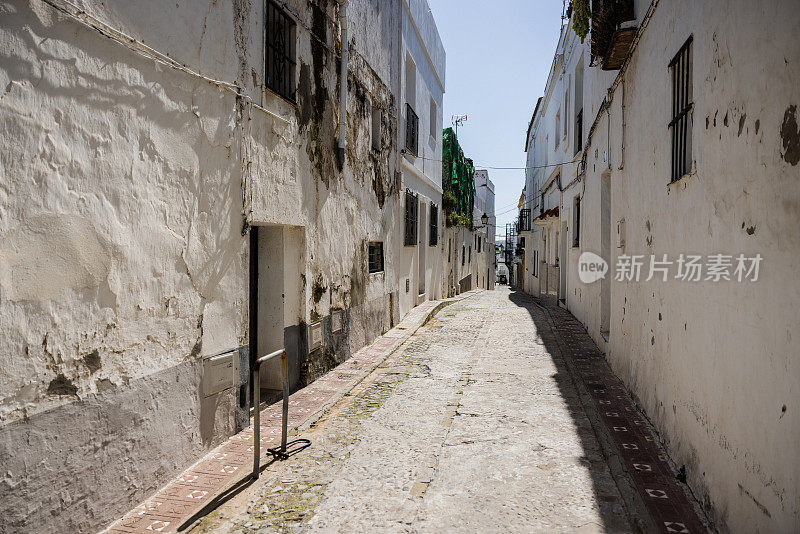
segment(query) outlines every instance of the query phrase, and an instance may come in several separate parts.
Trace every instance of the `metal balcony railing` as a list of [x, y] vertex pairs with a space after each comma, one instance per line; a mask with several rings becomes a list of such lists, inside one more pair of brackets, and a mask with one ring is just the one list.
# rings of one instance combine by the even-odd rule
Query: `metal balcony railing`
[[531, 229], [531, 209], [522, 209], [519, 214], [517, 226], [517, 232], [530, 231]]

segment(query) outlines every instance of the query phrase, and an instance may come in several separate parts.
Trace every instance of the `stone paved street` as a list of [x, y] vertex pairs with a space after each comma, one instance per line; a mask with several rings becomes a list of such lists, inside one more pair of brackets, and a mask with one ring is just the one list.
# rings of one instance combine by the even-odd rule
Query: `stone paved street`
[[411, 531], [623, 532], [651, 528], [654, 520], [636, 506], [635, 484], [618, 473], [616, 481], [563, 358], [551, 353], [557, 341], [545, 310], [526, 297], [502, 287], [452, 304], [426, 325], [301, 436], [312, 440], [312, 446], [286, 461], [269, 465], [260, 480], [217, 509], [195, 527], [194, 532], [334, 531], [339, 532]]

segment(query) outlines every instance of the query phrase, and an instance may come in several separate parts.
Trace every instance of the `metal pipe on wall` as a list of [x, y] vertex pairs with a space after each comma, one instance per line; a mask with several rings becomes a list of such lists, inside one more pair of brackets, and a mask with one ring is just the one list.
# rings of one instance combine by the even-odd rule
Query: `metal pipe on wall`
[[345, 160], [346, 146], [347, 95], [348, 67], [348, 49], [349, 47], [347, 33], [347, 0], [343, 0], [340, 4], [341, 34], [341, 61], [340, 84], [340, 104], [338, 153], [341, 164], [344, 165]]

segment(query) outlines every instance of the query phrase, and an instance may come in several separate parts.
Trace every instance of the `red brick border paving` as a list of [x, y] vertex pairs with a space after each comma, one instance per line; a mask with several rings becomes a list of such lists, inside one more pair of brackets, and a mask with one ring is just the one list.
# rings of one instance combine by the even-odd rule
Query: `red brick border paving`
[[[252, 471], [253, 451], [253, 429], [252, 425], [213, 450], [151, 497], [105, 529], [103, 533], [124, 534], [162, 532], [173, 532], [215, 498], [246, 477]], [[289, 405], [289, 427], [294, 429], [317, 420], [323, 412], [356, 386], [443, 306], [468, 297], [480, 291], [472, 290], [451, 299], [427, 301], [412, 309], [399, 324], [376, 341], [353, 354], [349, 359], [309, 385], [291, 395]], [[265, 452], [266, 448], [279, 444], [282, 402], [278, 401], [261, 411], [262, 465], [271, 459]]]
[[579, 321], [568, 310], [553, 306], [543, 306], [551, 319], [564, 359], [569, 361], [573, 377], [582, 383], [588, 391], [602, 422], [617, 448], [617, 452], [633, 482], [638, 493], [659, 532], [668, 533], [703, 533], [708, 531], [677, 479], [649, 424], [643, 417], [621, 381], [613, 372], [600, 351]]

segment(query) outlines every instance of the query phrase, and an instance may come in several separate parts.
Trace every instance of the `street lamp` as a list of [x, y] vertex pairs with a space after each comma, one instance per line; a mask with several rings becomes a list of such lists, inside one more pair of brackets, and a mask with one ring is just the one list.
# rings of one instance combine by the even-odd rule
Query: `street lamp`
[[486, 226], [488, 223], [489, 218], [488, 217], [486, 213], [484, 211], [484, 213], [481, 217], [481, 221], [482, 225]]

